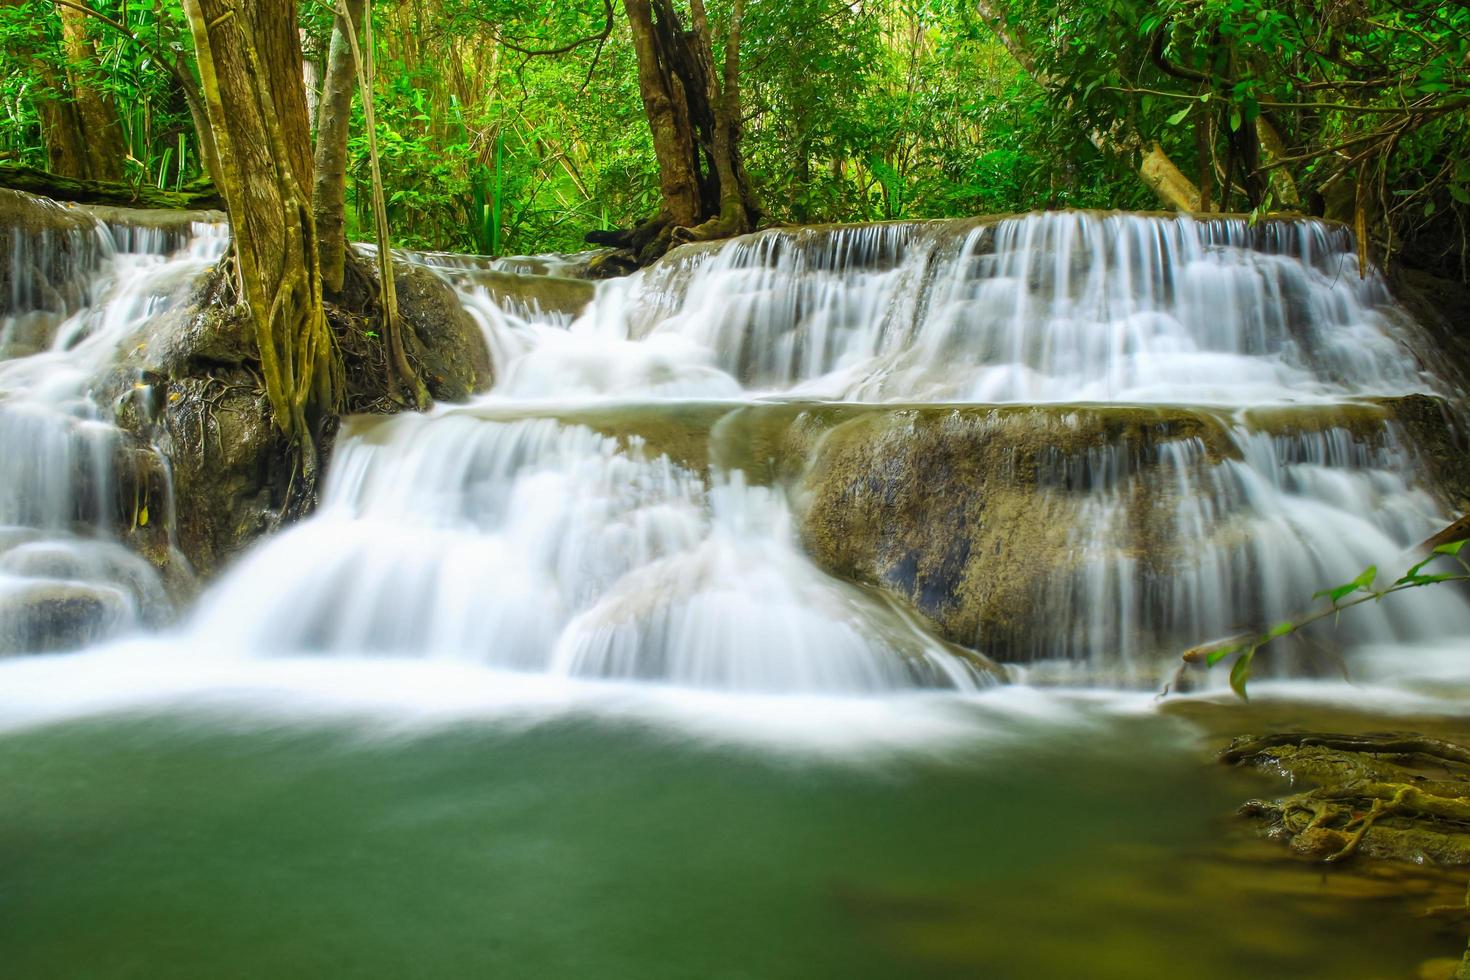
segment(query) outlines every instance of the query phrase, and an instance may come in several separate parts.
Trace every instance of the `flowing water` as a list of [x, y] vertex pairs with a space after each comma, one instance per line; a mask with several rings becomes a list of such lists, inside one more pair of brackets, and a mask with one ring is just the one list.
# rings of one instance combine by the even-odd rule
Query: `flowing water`
[[[1426, 337], [1372, 272], [1360, 277], [1347, 232], [1321, 224], [1053, 213], [1009, 219], [777, 231], [681, 252], [641, 275], [602, 284], [580, 315], [504, 299], [485, 277], [576, 273], [577, 261], [409, 255], [446, 275], [488, 337], [498, 382], [471, 404], [345, 424], [316, 515], [261, 542], [191, 603], [120, 541], [118, 523], [138, 525], [112, 475], [129, 444], [94, 384], [222, 251], [217, 223], [169, 230], [77, 217], [64, 243], [15, 231], [0, 329], [0, 649], [48, 649], [47, 621], [24, 617], [38, 593], [93, 603], [83, 652], [0, 661], [0, 904], [0, 955], [15, 976], [979, 976], [1144, 975], [1400, 977], [1464, 944], [1352, 877], [1264, 864], [1270, 851], [1228, 820], [1236, 801], [1275, 787], [1203, 763], [1218, 733], [1153, 705], [1182, 645], [1297, 612], [1313, 592], [1394, 558], [1454, 515], [1401, 406], [1460, 396]], [[1285, 704], [1365, 700], [1458, 730], [1470, 603], [1447, 589], [1362, 608], [1332, 636], [1356, 682], [1287, 680], [1258, 689]], [[877, 515], [885, 561], [874, 574], [842, 576], [831, 555], [870, 539], [822, 539], [850, 513]], [[962, 589], [1000, 597], [1006, 619], [945, 619]], [[984, 509], [935, 531], [925, 523], [979, 479]], [[926, 553], [964, 539], [957, 565], [926, 570]], [[1312, 673], [1323, 660], [1281, 658], [1287, 673]], [[905, 525], [902, 501], [917, 499], [925, 517]]]

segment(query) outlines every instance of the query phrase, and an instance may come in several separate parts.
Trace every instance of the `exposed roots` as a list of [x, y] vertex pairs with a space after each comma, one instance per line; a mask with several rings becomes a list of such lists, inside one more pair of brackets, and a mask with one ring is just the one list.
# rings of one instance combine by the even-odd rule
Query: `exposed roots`
[[1266, 822], [1269, 836], [1284, 840], [1300, 853], [1333, 864], [1358, 855], [1458, 867], [1470, 865], [1470, 749], [1442, 740], [1414, 734], [1357, 735], [1292, 733], [1239, 739], [1220, 755], [1224, 763], [1254, 766], [1316, 787], [1275, 801], [1257, 800], [1245, 804], [1241, 814]]

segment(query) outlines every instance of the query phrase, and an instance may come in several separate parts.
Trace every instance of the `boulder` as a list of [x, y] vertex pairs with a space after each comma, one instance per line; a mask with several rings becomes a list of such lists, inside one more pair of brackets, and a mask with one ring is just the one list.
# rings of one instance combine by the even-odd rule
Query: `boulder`
[[801, 540], [814, 560], [832, 574], [898, 594], [927, 616], [943, 637], [1005, 661], [1029, 661], [1056, 631], [1053, 588], [1081, 569], [1077, 535], [1095, 515], [1088, 506], [1104, 483], [1125, 495], [1127, 528], [1116, 546], [1140, 562], [1165, 569], [1180, 545], [1165, 535], [1177, 474], [1159, 465], [1169, 445], [1192, 441], [1202, 467], [1236, 452], [1222, 423], [1208, 415], [1173, 409], [1047, 406], [1043, 408], [974, 406], [867, 410], [837, 424], [819, 437], [797, 495]]
[[430, 269], [414, 266], [398, 266], [394, 276], [400, 314], [412, 332], [411, 351], [431, 396], [438, 401], [460, 402], [488, 388], [493, 380], [493, 369], [489, 347], [483, 332], [462, 305], [451, 287]]
[[74, 649], [111, 637], [127, 627], [133, 618], [127, 595], [115, 588], [69, 581], [22, 580], [0, 584], [0, 656]]

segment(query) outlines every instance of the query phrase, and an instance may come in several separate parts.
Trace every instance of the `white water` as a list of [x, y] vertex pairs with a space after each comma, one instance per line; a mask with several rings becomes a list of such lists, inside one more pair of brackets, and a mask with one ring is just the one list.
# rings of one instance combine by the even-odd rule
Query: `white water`
[[[348, 425], [337, 445], [320, 514], [259, 546], [202, 598], [177, 643], [178, 655], [265, 658], [301, 655], [436, 661], [567, 678], [597, 678], [769, 693], [876, 693], [923, 687], [975, 688], [987, 679], [899, 604], [826, 575], [801, 552], [788, 487], [755, 485], [741, 470], [681, 464], [635, 436], [622, 439], [548, 416], [650, 402], [654, 416], [713, 398], [735, 409], [775, 399], [1210, 405], [1229, 428], [1231, 459], [1190, 438], [1060, 458], [1039, 484], [1074, 522], [1073, 566], [1035, 594], [1049, 627], [1006, 642], [1031, 676], [1153, 684], [1173, 668], [1167, 652], [1250, 619], [1291, 614], [1317, 589], [1348, 578], [1435, 530], [1447, 517], [1393, 425], [1367, 437], [1343, 425], [1273, 435], [1232, 411], [1261, 404], [1331, 406], [1370, 396], [1443, 391], [1416, 327], [1392, 304], [1378, 276], [1359, 277], [1347, 234], [1320, 225], [1044, 214], [990, 225], [931, 223], [759, 235], [678, 258], [644, 274], [600, 286], [594, 304], [576, 321], [497, 307], [467, 274], [455, 277], [467, 307], [487, 331], [500, 382], [474, 406]], [[89, 303], [49, 352], [0, 363], [0, 426], [23, 409], [109, 429], [84, 395], [86, 380], [217, 248], [217, 231], [174, 258], [113, 254], [100, 263]], [[55, 540], [111, 543], [100, 518], [79, 535], [69, 512], [88, 493], [64, 481], [85, 441], [26, 442], [21, 429], [0, 429], [0, 443], [26, 488], [0, 519]], [[1412, 649], [1470, 629], [1470, 607], [1455, 594], [1430, 592], [1355, 612], [1347, 642]], [[1139, 497], [1149, 497], [1154, 535], [1145, 542], [1135, 524]]]
[[[78, 211], [60, 242], [52, 231], [30, 238], [10, 228], [11, 290], [0, 310], [0, 418], [0, 652], [31, 644], [49, 645], [66, 638], [43, 636], [47, 624], [21, 612], [39, 597], [83, 603], [91, 610], [81, 636], [103, 637], [140, 625], [157, 626], [173, 618], [173, 605], [152, 565], [121, 544], [119, 530], [140, 519], [121, 482], [120, 459], [148, 448], [132, 446], [111, 422], [113, 405], [98, 405], [93, 396], [99, 378], [130, 346], [143, 342], [142, 326], [184, 298], [191, 283], [221, 255], [229, 238], [221, 225], [197, 221], [190, 230], [103, 224]], [[61, 274], [47, 284], [44, 274], [54, 267]], [[52, 253], [68, 258], [66, 263], [44, 259]], [[139, 384], [134, 397], [146, 397], [147, 390]]]
[[[1436, 390], [1408, 344], [1418, 338], [1376, 274], [1361, 280], [1346, 231], [1306, 220], [1251, 228], [1242, 220], [1158, 219], [1054, 212], [967, 228], [962, 222], [910, 223], [758, 234], [605, 287], [595, 308], [571, 329], [584, 342], [607, 345], [634, 340], [665, 353], [644, 393], [658, 395], [708, 384], [710, 396], [729, 391], [704, 369], [712, 365], [754, 390], [850, 400], [1004, 402], [1149, 402], [1234, 405]], [[517, 395], [558, 394], [545, 369], [509, 390]], [[613, 376], [603, 393], [629, 395], [626, 378]]]

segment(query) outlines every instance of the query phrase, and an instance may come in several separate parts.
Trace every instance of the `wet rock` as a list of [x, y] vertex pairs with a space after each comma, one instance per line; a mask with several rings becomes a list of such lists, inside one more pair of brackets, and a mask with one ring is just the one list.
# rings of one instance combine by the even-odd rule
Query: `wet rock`
[[833, 427], [815, 441], [812, 464], [802, 482], [800, 532], [809, 554], [828, 572], [900, 594], [932, 620], [945, 638], [1009, 662], [1030, 660], [1057, 634], [1052, 591], [1081, 569], [1077, 535], [1094, 518], [1088, 508], [1095, 490], [1113, 489], [1127, 501], [1126, 532], [1117, 534], [1117, 548], [1165, 575], [1178, 546], [1164, 532], [1178, 475], [1161, 463], [1162, 447], [1190, 441], [1198, 447], [1198, 465], [1205, 466], [1234, 452], [1221, 423], [1208, 415], [1170, 409], [1061, 408], [926, 408], [864, 412]]
[[130, 603], [124, 593], [118, 589], [61, 581], [27, 581], [17, 584], [7, 584], [0, 593], [0, 655], [47, 652], [74, 649], [108, 638], [127, 626], [131, 619]]
[[94, 539], [70, 539], [58, 538], [21, 544], [0, 554], [0, 578], [7, 577], [45, 581], [84, 582], [95, 588], [113, 590], [125, 597], [128, 608], [141, 624], [155, 627], [167, 624], [174, 616], [176, 605], [153, 565], [118, 542]]
[[1413, 395], [1401, 398], [1379, 400], [1383, 406], [1404, 431], [1417, 450], [1421, 461], [1430, 473], [1433, 485], [1447, 505], [1456, 513], [1470, 513], [1470, 436], [1450, 403], [1443, 399], [1425, 395]]
[[272, 423], [268, 399], [245, 372], [216, 372], [208, 375], [177, 378], [169, 381], [159, 444], [171, 462], [174, 481], [175, 532], [179, 546], [201, 576], [210, 577], [260, 536], [281, 525], [292, 478], [292, 461], [286, 441]]
[[430, 269], [399, 265], [394, 276], [400, 314], [413, 333], [413, 354], [431, 396], [439, 401], [463, 402], [473, 394], [488, 389], [493, 381], [493, 370], [489, 348], [482, 330], [461, 304], [449, 285]]
[[[167, 471], [153, 472], [143, 456], [133, 456], [116, 468], [126, 477], [119, 486], [120, 512], [136, 514], [139, 498], [171, 505], [149, 507], [151, 533], [134, 521], [123, 520], [131, 539], [161, 564], [171, 541], [201, 578], [209, 579], [258, 538], [309, 511], [315, 493], [302, 485], [287, 441], [276, 428], [261, 378], [252, 325], [242, 307], [229, 305], [222, 278], [214, 272], [200, 284], [192, 300], [155, 319], [128, 356], [97, 385], [112, 407], [117, 423], [132, 436], [129, 447], [155, 447], [167, 460]], [[422, 371], [431, 395], [440, 400], [462, 400], [490, 385], [494, 375], [483, 333], [444, 282], [428, 270], [401, 266], [397, 280], [401, 316], [409, 329], [410, 358]], [[346, 409], [390, 413], [405, 409], [403, 396], [389, 384], [385, 346], [374, 330], [368, 290], [362, 285], [344, 301], [363, 307], [368, 316], [336, 303], [328, 305], [328, 320], [341, 339], [347, 364]], [[330, 453], [336, 418], [324, 419], [318, 449], [323, 463]]]
[[1389, 284], [1395, 298], [1427, 334], [1432, 342], [1426, 348], [1439, 352], [1440, 358], [1432, 366], [1460, 385], [1470, 384], [1470, 284], [1442, 277], [1398, 263], [1391, 270]]
[[243, 309], [221, 303], [218, 275], [203, 281], [194, 298], [154, 320], [123, 361], [98, 379], [95, 390], [126, 435], [112, 459], [116, 482], [116, 525], [126, 541], [165, 572], [171, 592], [191, 588], [196, 576], [208, 579], [263, 533], [278, 527], [284, 518], [293, 465], [288, 444], [274, 426], [260, 376], [252, 326]]
[[217, 223], [225, 220], [224, 212], [211, 210], [153, 209], [90, 205], [85, 208], [93, 217], [105, 224], [112, 235], [115, 246], [119, 251], [147, 252], [153, 254], [168, 254], [188, 245], [199, 223]]
[[25, 357], [49, 349], [57, 330], [63, 318], [62, 314], [47, 310], [34, 310], [6, 318], [0, 322], [0, 359]]

